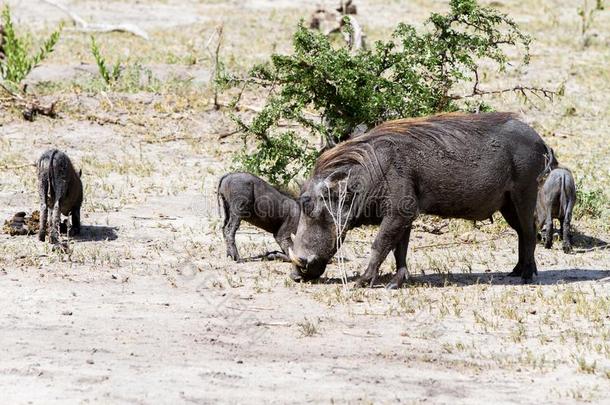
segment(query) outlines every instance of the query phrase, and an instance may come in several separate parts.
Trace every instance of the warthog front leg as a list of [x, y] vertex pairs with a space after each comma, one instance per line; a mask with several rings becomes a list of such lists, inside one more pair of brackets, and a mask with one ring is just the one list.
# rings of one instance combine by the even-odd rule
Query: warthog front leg
[[71, 215], [72, 223], [70, 229], [70, 236], [75, 236], [80, 234], [81, 225], [80, 218], [80, 206], [72, 210]]
[[378, 275], [378, 271], [381, 264], [385, 259], [391, 250], [395, 248], [404, 235], [406, 228], [410, 227], [411, 223], [409, 219], [399, 216], [394, 215], [385, 217], [382, 221], [377, 235], [372, 245], [371, 255], [369, 261], [368, 266], [364, 274], [360, 276], [355, 285], [359, 287], [369, 286], [373, 286]]

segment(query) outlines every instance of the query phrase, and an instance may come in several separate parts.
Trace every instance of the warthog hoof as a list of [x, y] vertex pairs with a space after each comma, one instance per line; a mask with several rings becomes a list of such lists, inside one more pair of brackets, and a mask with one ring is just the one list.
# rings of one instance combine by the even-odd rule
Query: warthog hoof
[[375, 276], [370, 276], [362, 275], [357, 279], [354, 286], [358, 288], [373, 287], [377, 277]]
[[506, 276], [511, 277], [521, 277], [523, 272], [523, 268], [522, 270], [521, 266], [518, 265], [514, 267], [514, 269]]
[[522, 284], [526, 285], [534, 283], [533, 282], [533, 277], [525, 277], [523, 278], [522, 279]]
[[572, 246], [568, 243], [564, 243], [563, 246], [563, 252], [567, 254], [568, 254], [572, 252]]
[[394, 281], [392, 281], [386, 285], [385, 288], [389, 290], [394, 290], [398, 289], [402, 287], [402, 283], [398, 283]]

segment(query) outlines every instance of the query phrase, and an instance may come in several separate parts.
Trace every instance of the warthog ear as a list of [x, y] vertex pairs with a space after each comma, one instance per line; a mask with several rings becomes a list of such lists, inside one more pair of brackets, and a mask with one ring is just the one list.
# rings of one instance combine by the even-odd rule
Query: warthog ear
[[354, 173], [343, 171], [337, 171], [328, 176], [323, 182], [324, 186], [322, 191], [325, 195], [327, 191], [326, 189], [330, 190], [330, 194], [338, 194], [345, 193], [348, 195], [353, 195], [358, 194], [364, 191], [366, 184], [361, 177]]
[[339, 183], [347, 178], [349, 174], [347, 172], [343, 171], [336, 171], [332, 173], [331, 173], [323, 182], [325, 186], [331, 190], [335, 190], [336, 187]]

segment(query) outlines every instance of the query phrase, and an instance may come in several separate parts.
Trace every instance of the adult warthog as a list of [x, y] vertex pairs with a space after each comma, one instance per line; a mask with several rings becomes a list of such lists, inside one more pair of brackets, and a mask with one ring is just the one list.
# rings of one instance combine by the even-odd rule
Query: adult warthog
[[380, 265], [393, 249], [397, 270], [388, 288], [399, 288], [407, 277], [406, 256], [412, 223], [420, 212], [444, 217], [477, 220], [487, 219], [498, 209], [518, 235], [518, 262], [510, 275], [519, 276], [528, 283], [537, 271], [534, 256], [536, 237], [534, 221], [538, 177], [556, 164], [552, 151], [534, 130], [510, 113], [487, 113], [482, 114], [444, 114], [421, 119], [408, 119], [386, 122], [357, 138], [345, 142], [325, 152], [317, 161], [312, 177], [303, 186], [300, 198], [301, 213], [293, 247], [288, 253], [294, 265], [293, 280], [319, 278], [349, 229], [368, 224], [381, 225], [374, 241], [367, 269], [356, 282], [360, 286], [371, 285], [375, 282]]

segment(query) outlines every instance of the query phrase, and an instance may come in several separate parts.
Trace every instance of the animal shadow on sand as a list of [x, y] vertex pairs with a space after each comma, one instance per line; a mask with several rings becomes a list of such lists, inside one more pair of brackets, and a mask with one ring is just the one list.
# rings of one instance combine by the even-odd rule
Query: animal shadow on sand
[[[423, 286], [441, 288], [449, 286], [466, 286], [479, 284], [494, 285], [518, 285], [522, 284], [520, 277], [507, 277], [508, 273], [488, 272], [482, 273], [467, 273], [417, 274], [412, 274], [404, 286]], [[534, 279], [532, 285], [548, 285], [563, 284], [586, 281], [592, 281], [606, 279], [610, 279], [610, 269], [587, 269], [572, 268], [568, 269], [558, 269], [548, 270], [540, 269]], [[393, 276], [391, 272], [379, 276], [373, 288], [382, 288], [390, 282]], [[341, 278], [335, 277], [323, 277], [317, 282], [321, 284], [342, 284]], [[348, 277], [348, 282], [356, 281], [357, 277], [356, 275]]]
[[116, 232], [118, 228], [98, 225], [81, 225], [81, 227], [79, 235], [74, 236], [74, 239], [80, 242], [84, 242], [103, 241], [108, 240], [110, 241], [115, 240], [119, 237]]

